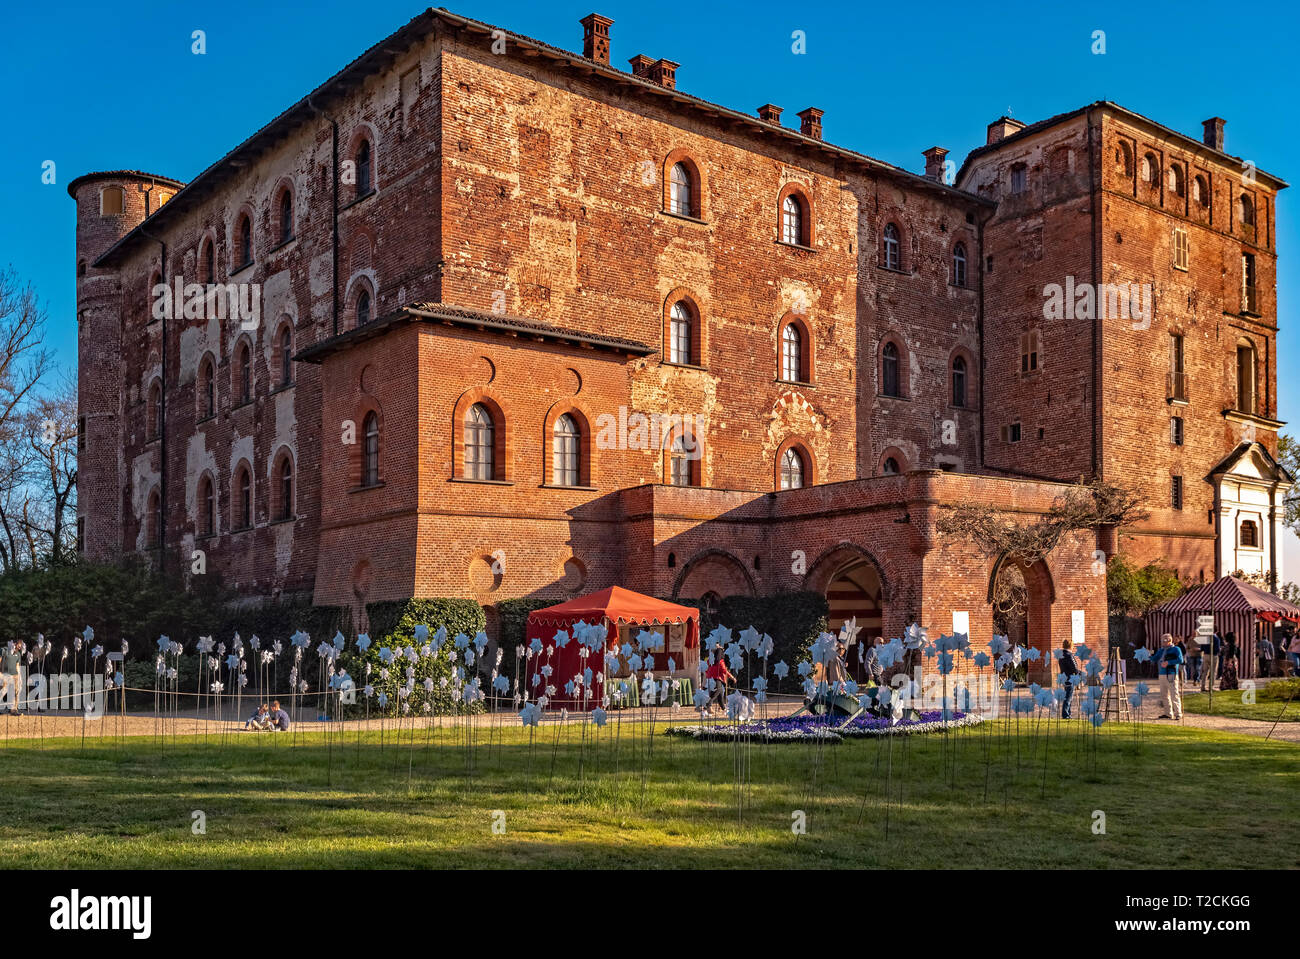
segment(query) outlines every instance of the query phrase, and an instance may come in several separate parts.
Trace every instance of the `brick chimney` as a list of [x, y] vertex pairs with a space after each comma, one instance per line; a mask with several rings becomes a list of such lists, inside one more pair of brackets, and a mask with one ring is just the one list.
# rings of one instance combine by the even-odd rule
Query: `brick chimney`
[[594, 12], [579, 20], [584, 28], [583, 51], [583, 57], [608, 65], [610, 61], [610, 27], [614, 21]]
[[650, 69], [654, 64], [655, 61], [644, 55], [640, 54], [628, 60], [635, 76], [646, 79], [650, 79]]
[[649, 67], [649, 78], [654, 82], [668, 89], [675, 89], [675, 71], [681, 64], [661, 58]]
[[824, 114], [823, 110], [811, 107], [797, 113], [801, 121], [800, 132], [804, 135], [816, 139], [822, 139], [822, 118]]
[[943, 147], [934, 146], [922, 152], [925, 159], [925, 178], [938, 182], [943, 182], [944, 174], [945, 159], [949, 151]]
[[770, 123], [779, 125], [783, 108], [770, 103], [759, 107], [757, 110], [757, 114], [760, 119]]
[[1026, 124], [1008, 117], [1004, 116], [988, 125], [986, 145], [994, 144], [1016, 133], [1025, 128]]
[[1203, 121], [1203, 141], [1205, 145], [1223, 153], [1225, 141], [1224, 136], [1225, 119], [1218, 117], [1213, 117]]

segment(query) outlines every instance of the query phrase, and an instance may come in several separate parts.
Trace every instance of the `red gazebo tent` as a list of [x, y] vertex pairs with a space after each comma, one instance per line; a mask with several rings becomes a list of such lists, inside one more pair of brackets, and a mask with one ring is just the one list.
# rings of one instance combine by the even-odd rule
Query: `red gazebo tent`
[[[654, 651], [656, 674], [666, 675], [667, 658], [674, 657], [677, 675], [693, 677], [699, 658], [699, 610], [658, 599], [615, 586], [528, 614], [525, 643], [538, 639], [543, 647], [542, 655], [527, 658], [526, 681], [529, 698], [535, 701], [546, 683], [556, 687], [556, 694], [549, 699], [548, 708], [589, 709], [601, 704], [602, 684], [593, 684], [593, 695], [585, 702], [564, 692], [566, 683], [589, 667], [596, 676], [604, 673], [604, 654], [583, 656], [583, 647], [572, 639], [564, 648], [557, 648], [553, 640], [558, 630], [571, 631], [571, 627], [579, 622], [607, 627], [606, 651], [626, 642], [635, 643], [635, 635], [642, 629], [657, 629], [664, 634], [664, 647]], [[552, 668], [551, 676], [535, 684], [534, 679], [547, 664]], [[547, 656], [547, 647], [554, 650]]]
[[1214, 582], [1200, 585], [1150, 611], [1145, 618], [1147, 646], [1157, 650], [1162, 634], [1168, 632], [1176, 639], [1195, 634], [1198, 616], [1214, 613], [1216, 630], [1220, 636], [1232, 631], [1236, 638], [1239, 657], [1238, 668], [1240, 678], [1254, 678], [1256, 671], [1256, 641], [1260, 632], [1283, 620], [1300, 623], [1300, 608], [1256, 586], [1231, 576], [1224, 576]]

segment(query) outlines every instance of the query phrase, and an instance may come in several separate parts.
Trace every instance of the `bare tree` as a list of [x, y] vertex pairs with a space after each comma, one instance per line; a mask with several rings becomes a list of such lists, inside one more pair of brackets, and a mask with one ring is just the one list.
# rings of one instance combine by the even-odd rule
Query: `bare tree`
[[72, 559], [76, 550], [75, 499], [77, 472], [77, 392], [75, 382], [65, 379], [56, 392], [36, 399], [25, 416], [24, 433], [29, 456], [27, 498], [24, 510], [24, 529], [33, 565], [45, 557], [55, 565]]

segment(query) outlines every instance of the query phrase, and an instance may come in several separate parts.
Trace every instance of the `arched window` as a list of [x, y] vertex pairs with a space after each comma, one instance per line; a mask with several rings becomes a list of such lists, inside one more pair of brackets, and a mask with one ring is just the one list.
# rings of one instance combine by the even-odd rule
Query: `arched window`
[[239, 266], [243, 267], [251, 263], [253, 259], [253, 253], [251, 221], [248, 215], [244, 213], [239, 220], [237, 231], [237, 246], [239, 257]]
[[284, 244], [293, 239], [293, 197], [290, 189], [286, 188], [280, 193], [279, 208], [279, 243]]
[[1160, 173], [1158, 159], [1151, 153], [1146, 153], [1142, 160], [1142, 180], [1154, 188], [1158, 188], [1160, 183]]
[[199, 388], [200, 418], [205, 419], [213, 417], [216, 411], [216, 392], [214, 363], [210, 357], [205, 357], [202, 362], [199, 375]]
[[1237, 409], [1241, 412], [1254, 415], [1255, 411], [1255, 351], [1253, 345], [1243, 341], [1237, 345]]
[[672, 306], [670, 313], [670, 331], [669, 354], [670, 363], [691, 364], [696, 361], [693, 349], [692, 313], [690, 308], [685, 302], [679, 301]]
[[1175, 164], [1170, 166], [1168, 181], [1170, 190], [1175, 196], [1180, 198], [1185, 195], [1185, 177], [1182, 168]]
[[379, 426], [377, 413], [372, 411], [363, 419], [363, 437], [361, 487], [373, 487], [379, 485]]
[[491, 414], [484, 404], [473, 404], [466, 416], [464, 434], [464, 473], [466, 478], [480, 480], [491, 480], [495, 478], [495, 425]]
[[796, 194], [791, 193], [785, 197], [782, 203], [782, 238], [785, 243], [797, 245], [807, 245], [807, 240], [805, 232], [805, 213], [803, 203]]
[[1117, 142], [1115, 153], [1115, 162], [1116, 168], [1123, 176], [1128, 177], [1132, 175], [1132, 152], [1127, 142], [1122, 140]]
[[162, 545], [162, 523], [161, 500], [159, 492], [155, 490], [149, 494], [145, 520], [145, 539], [147, 548], [156, 548]]
[[202, 265], [201, 283], [212, 284], [216, 282], [215, 265], [215, 244], [209, 239], [204, 239], [200, 258]]
[[886, 225], [883, 235], [883, 264], [887, 269], [901, 270], [901, 257], [900, 234], [899, 230], [895, 224], [891, 223]]
[[1239, 537], [1239, 544], [1241, 547], [1258, 548], [1259, 544], [1258, 537], [1258, 529], [1254, 520], [1243, 520], [1240, 526]]
[[287, 322], [281, 329], [278, 340], [278, 347], [280, 355], [280, 382], [282, 386], [288, 386], [292, 380], [292, 329]]
[[954, 246], [952, 267], [953, 285], [964, 288], [967, 284], [967, 263], [966, 250], [964, 244], [959, 242]]
[[900, 473], [900, 468], [897, 460], [893, 457], [887, 457], [882, 466], [882, 471], [884, 475], [896, 475]]
[[564, 414], [556, 419], [553, 428], [553, 450], [552, 483], [559, 486], [578, 486], [580, 481], [580, 457], [581, 435], [578, 425], [574, 418], [568, 414]]
[[278, 518], [282, 520], [292, 519], [294, 515], [293, 494], [293, 465], [291, 457], [285, 455], [281, 462], [278, 473]]
[[956, 407], [965, 407], [967, 399], [967, 365], [965, 360], [962, 356], [958, 356], [953, 359], [951, 374], [952, 405]]
[[252, 527], [252, 493], [251, 472], [247, 467], [241, 465], [237, 471], [236, 479], [235, 524], [238, 529], [247, 529]]
[[698, 473], [695, 467], [699, 457], [699, 448], [693, 435], [683, 432], [674, 439], [670, 451], [670, 484], [676, 486], [696, 486]]
[[358, 145], [355, 156], [356, 194], [357, 198], [364, 197], [372, 191], [372, 179], [371, 148], [368, 139], [363, 138]]
[[356, 301], [356, 324], [359, 328], [369, 323], [371, 319], [371, 301], [369, 292], [363, 288], [358, 294]]
[[901, 397], [900, 382], [900, 353], [897, 345], [892, 342], [887, 342], [882, 350], [881, 391], [883, 395], [894, 397]]
[[146, 434], [148, 439], [155, 439], [160, 436], [163, 428], [163, 409], [161, 387], [160, 383], [155, 380], [150, 386], [146, 408]]
[[780, 465], [780, 489], [785, 490], [802, 488], [804, 484], [804, 466], [802, 458], [797, 450], [791, 447], [783, 453]]
[[241, 341], [237, 353], [237, 394], [241, 405], [251, 402], [253, 389], [252, 370], [252, 356], [251, 349], [247, 341]]
[[1239, 203], [1239, 211], [1240, 221], [1243, 226], [1253, 226], [1255, 223], [1255, 214], [1253, 200], [1247, 195], [1243, 194], [1240, 198]]
[[200, 535], [205, 536], [212, 536], [215, 531], [215, 501], [214, 488], [211, 478], [206, 474], [201, 477], [199, 484], [198, 497]]
[[782, 333], [782, 352], [781, 379], [791, 382], [798, 382], [804, 380], [803, 350], [802, 337], [799, 327], [793, 322], [789, 322], [785, 327]]
[[1194, 179], [1193, 184], [1193, 199], [1202, 207], [1208, 207], [1209, 203], [1209, 193], [1208, 186], [1205, 179], [1198, 174]]
[[682, 161], [672, 167], [670, 175], [670, 197], [669, 212], [684, 216], [694, 216], [696, 210], [693, 179], [688, 165]]

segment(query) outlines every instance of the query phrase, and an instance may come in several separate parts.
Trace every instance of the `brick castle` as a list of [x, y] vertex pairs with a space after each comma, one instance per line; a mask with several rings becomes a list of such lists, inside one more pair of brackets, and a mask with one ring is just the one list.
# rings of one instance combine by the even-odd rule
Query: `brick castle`
[[249, 597], [308, 593], [323, 605], [413, 597], [470, 596], [489, 609], [503, 597], [563, 598], [616, 583], [657, 596], [704, 598], [806, 587], [830, 597], [834, 623], [856, 614], [869, 635], [898, 635], [908, 622], [989, 636], [993, 578], [1017, 557], [991, 557], [935, 528], [949, 506], [985, 502], [1030, 522], [1083, 477], [1101, 477], [1141, 491], [1150, 518], [1121, 532], [1072, 533], [1044, 560], [1018, 565], [1028, 593], [1027, 640], [1046, 651], [1068, 636], [1105, 637], [1105, 556], [1166, 560], [1186, 578], [1281, 570], [1281, 500], [1292, 480], [1276, 463], [1275, 196], [1287, 184], [1226, 153], [1221, 118], [1193, 139], [1107, 101], [1029, 125], [1002, 116], [958, 169], [934, 146], [920, 176], [824, 141], [822, 110], [800, 110], [796, 129], [769, 103], [750, 116], [677, 90], [675, 62], [638, 55], [625, 71], [610, 64], [610, 19], [586, 16], [581, 55], [443, 11], [426, 10], [187, 183], [131, 170], [88, 174], [76, 179], [79, 353], [79, 543], [96, 558], [139, 552], [186, 571], [195, 556]]

